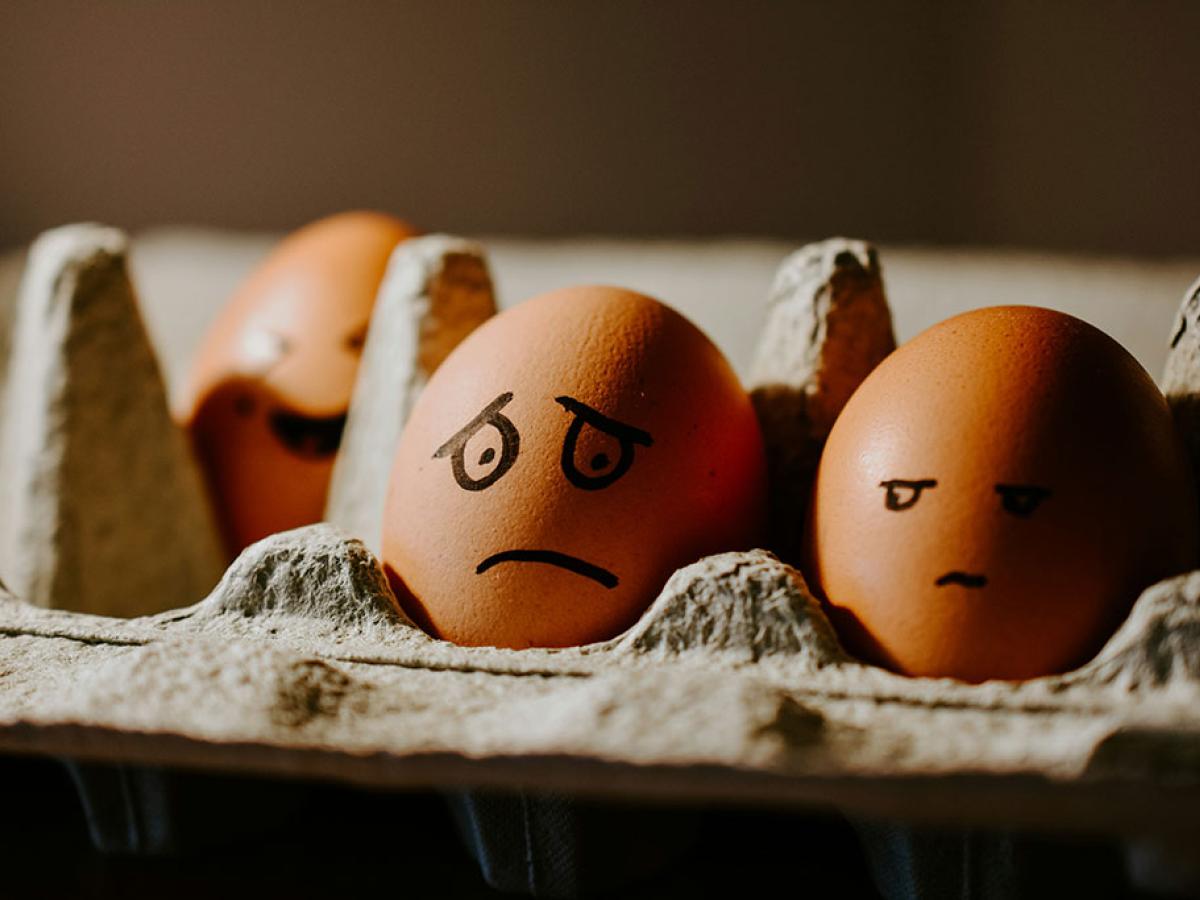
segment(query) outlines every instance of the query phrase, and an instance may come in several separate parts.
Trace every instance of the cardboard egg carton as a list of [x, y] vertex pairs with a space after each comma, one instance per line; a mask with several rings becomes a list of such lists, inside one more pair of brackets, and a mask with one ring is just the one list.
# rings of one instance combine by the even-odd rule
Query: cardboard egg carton
[[[325, 523], [274, 536], [245, 550], [203, 600], [196, 586], [213, 573], [215, 538], [186, 444], [173, 428], [125, 265], [126, 240], [114, 230], [74, 225], [45, 235], [33, 248], [18, 307], [0, 441], [0, 481], [6, 493], [0, 532], [0, 575], [14, 588], [0, 603], [0, 750], [87, 759], [331, 779], [383, 787], [475, 785], [682, 800], [834, 807], [856, 814], [959, 823], [1125, 831], [1186, 832], [1200, 826], [1200, 571], [1151, 586], [1097, 657], [1075, 672], [1021, 682], [965, 683], [898, 676], [848, 657], [799, 572], [766, 550], [710, 556], [676, 572], [636, 625], [611, 641], [577, 648], [513, 650], [459, 647], [427, 637], [401, 613], [373, 554], [388, 463], [404, 418], [431, 371], [455, 342], [495, 309], [485, 257], [478, 245], [439, 235], [398, 247], [381, 288]], [[833, 420], [857, 384], [895, 345], [876, 251], [864, 243], [838, 239], [803, 247], [780, 267], [754, 373], [754, 396], [769, 447], [776, 550], [791, 555], [813, 468]], [[1167, 390], [1195, 447], [1200, 445], [1200, 282], [1183, 305], [1168, 369]]]

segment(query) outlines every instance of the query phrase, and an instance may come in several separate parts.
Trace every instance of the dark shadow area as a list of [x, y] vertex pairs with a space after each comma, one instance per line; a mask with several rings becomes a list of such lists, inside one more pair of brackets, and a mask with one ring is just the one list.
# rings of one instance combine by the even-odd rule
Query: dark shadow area
[[[381, 896], [485, 898], [501, 895], [487, 886], [455, 828], [449, 807], [440, 793], [380, 793], [340, 786], [135, 769], [137, 783], [150, 771], [154, 777], [134, 790], [153, 793], [161, 780], [167, 784], [167, 797], [154, 800], [170, 820], [144, 832], [169, 837], [170, 849], [143, 841], [142, 852], [97, 852], [89, 840], [88, 827], [68, 769], [56, 760], [0, 759], [0, 780], [4, 784], [5, 814], [0, 820], [0, 858], [4, 868], [3, 897], [15, 899], [29, 897], [227, 898]], [[605, 890], [583, 892], [586, 896], [635, 898], [765, 896], [789, 881], [821, 895], [872, 896], [867, 868], [853, 830], [839, 818], [763, 812], [588, 803], [582, 804], [585, 818], [582, 877]], [[641, 819], [648, 823], [637, 834], [641, 847], [632, 851], [620, 830]], [[93, 792], [98, 773], [115, 767], [87, 766]], [[622, 858], [605, 857], [609, 847], [621, 848]], [[606, 869], [633, 874], [608, 876]]]
[[[227, 898], [382, 896], [480, 898], [502, 896], [487, 885], [470, 851], [460, 805], [435, 792], [375, 792], [345, 786], [95, 765], [76, 767], [76, 775], [90, 799], [91, 825], [107, 831], [108, 853], [95, 849], [69, 766], [57, 760], [0, 759], [5, 815], [0, 818], [0, 856], [4, 898]], [[475, 819], [495, 854], [493, 873], [529, 865], [531, 845], [544, 872], [557, 868], [558, 880], [542, 879], [541, 895], [639, 899], [785, 895], [908, 898], [949, 896], [978, 898], [1139, 897], [1126, 880], [1121, 843], [1101, 838], [1025, 835], [859, 822], [853, 825], [833, 814], [568, 800], [538, 795], [473, 792]], [[528, 844], [504, 836], [527, 830], [530, 822], [544, 830]], [[522, 805], [540, 811], [532, 817], [513, 814]], [[109, 815], [96, 818], [97, 808], [108, 806]]]

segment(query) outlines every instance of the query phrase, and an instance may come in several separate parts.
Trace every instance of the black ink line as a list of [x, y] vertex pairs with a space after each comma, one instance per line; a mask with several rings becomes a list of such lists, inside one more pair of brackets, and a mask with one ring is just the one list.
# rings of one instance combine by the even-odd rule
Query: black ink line
[[582, 402], [568, 396], [560, 396], [555, 398], [556, 402], [591, 425], [621, 440], [627, 440], [633, 443], [649, 447], [653, 444], [652, 436], [648, 432], [620, 422], [604, 415]]
[[[622, 476], [634, 463], [634, 444], [650, 447], [654, 441], [648, 432], [607, 417], [583, 403], [568, 396], [558, 396], [555, 400], [575, 417], [568, 429], [563, 445], [560, 462], [565, 477], [575, 486], [587, 490], [600, 490], [610, 485]], [[597, 476], [580, 472], [574, 461], [577, 443], [585, 424], [617, 439], [620, 445], [620, 456], [610, 472]], [[606, 464], [608, 457], [599, 453], [596, 460], [603, 456]]]
[[476, 567], [476, 574], [482, 574], [499, 563], [506, 562], [533, 562], [554, 565], [591, 579], [610, 589], [615, 588], [619, 582], [618, 577], [608, 570], [567, 554], [548, 550], [507, 550], [489, 556]]
[[941, 576], [936, 580], [935, 585], [940, 587], [952, 584], [956, 584], [970, 588], [981, 588], [987, 585], [987, 576], [971, 574], [959, 571], [951, 571]]
[[[916, 503], [923, 489], [937, 487], [937, 481], [933, 479], [907, 480], [903, 479], [891, 479], [880, 482], [879, 486], [886, 489], [885, 508], [894, 511], [902, 511], [911, 507]], [[897, 489], [905, 489], [913, 491], [911, 497], [902, 499]]]
[[[507, 392], [498, 396], [467, 424], [435, 451], [433, 458], [451, 457], [452, 473], [459, 486], [465, 490], [476, 491], [484, 490], [505, 474], [517, 459], [520, 443], [519, 434], [515, 425], [499, 411], [513, 399], [513, 393]], [[467, 474], [464, 456], [467, 443], [473, 435], [486, 425], [492, 425], [500, 434], [502, 442], [500, 459], [494, 470], [478, 480]]]

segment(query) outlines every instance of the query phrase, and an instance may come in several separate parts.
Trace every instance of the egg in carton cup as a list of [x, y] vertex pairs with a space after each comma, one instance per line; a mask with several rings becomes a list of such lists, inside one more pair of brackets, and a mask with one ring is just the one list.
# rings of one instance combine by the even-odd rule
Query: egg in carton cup
[[[1172, 833], [1196, 829], [1200, 796], [1200, 571], [1147, 587], [1122, 624], [1088, 663], [1060, 675], [977, 683], [893, 674], [847, 654], [800, 572], [766, 549], [716, 554], [676, 570], [636, 623], [612, 639], [577, 647], [513, 649], [460, 646], [432, 638], [402, 611], [374, 551], [384, 513], [382, 491], [404, 420], [448, 349], [495, 310], [484, 251], [468, 241], [437, 235], [405, 241], [393, 253], [375, 308], [327, 508], [329, 522], [274, 535], [244, 549], [204, 600], [194, 601], [220, 575], [220, 545], [187, 444], [173, 425], [126, 267], [127, 240], [113, 229], [74, 225], [44, 234], [33, 247], [20, 297], [4, 411], [1, 479], [6, 495], [0, 570], [12, 589], [0, 603], [0, 749], [97, 761], [321, 778], [379, 787], [465, 786], [708, 802], [832, 807], [860, 816], [991, 826]], [[835, 239], [807, 246], [784, 261], [776, 280], [751, 388], [768, 449], [775, 547], [793, 554], [821, 448], [848, 397], [895, 346], [877, 251], [863, 242]], [[1165, 383], [1196, 457], [1195, 397], [1200, 393], [1200, 283], [1184, 301]]]

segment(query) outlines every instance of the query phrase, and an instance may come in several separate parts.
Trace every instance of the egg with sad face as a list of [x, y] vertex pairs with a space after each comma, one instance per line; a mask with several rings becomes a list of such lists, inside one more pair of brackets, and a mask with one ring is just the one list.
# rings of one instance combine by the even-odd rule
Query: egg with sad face
[[404, 608], [426, 631], [460, 644], [514, 647], [577, 645], [612, 637], [636, 621], [675, 569], [713, 552], [751, 548], [762, 535], [765, 484], [762, 438], [749, 398], [722, 353], [688, 320], [652, 298], [618, 288], [579, 287], [546, 294], [501, 313], [468, 336], [432, 376], [400, 438], [392, 471], [382, 540], [383, 562]]
[[940, 323], [898, 349], [865, 378], [835, 423], [821, 457], [809, 517], [805, 573], [823, 597], [844, 642], [862, 657], [903, 673], [964, 679], [1024, 678], [1064, 671], [1088, 660], [1118, 626], [1143, 588], [1197, 563], [1197, 512], [1194, 486], [1164, 398], [1147, 373], [1122, 347], [1097, 329], [1069, 315], [1034, 307], [1000, 307], [974, 311]]

